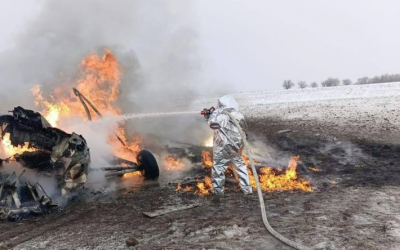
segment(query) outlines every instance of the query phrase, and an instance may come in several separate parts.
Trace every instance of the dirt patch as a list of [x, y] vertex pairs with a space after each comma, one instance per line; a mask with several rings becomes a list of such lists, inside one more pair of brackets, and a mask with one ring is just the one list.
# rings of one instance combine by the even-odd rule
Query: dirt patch
[[[250, 122], [251, 139], [261, 139], [277, 152], [287, 155], [300, 155], [299, 174], [310, 181], [314, 189], [312, 193], [294, 192], [277, 192], [264, 194], [269, 221], [276, 231], [293, 240], [318, 249], [396, 249], [400, 242], [400, 185], [399, 146], [392, 144], [386, 144], [374, 139], [377, 134], [366, 134], [364, 139], [347, 132], [338, 133], [323, 126], [310, 124], [304, 122], [292, 123], [264, 120], [254, 120]], [[121, 190], [106, 194], [90, 195], [83, 196], [60, 211], [23, 221], [14, 222], [0, 221], [0, 243], [3, 248], [28, 249], [127, 249], [126, 240], [132, 236], [139, 244], [128, 249], [291, 249], [272, 237], [265, 229], [261, 220], [257, 196], [243, 196], [236, 185], [227, 183], [227, 189], [225, 197], [208, 196], [201, 198], [191, 192], [175, 192], [176, 182], [166, 186], [136, 189]], [[198, 201], [202, 206], [150, 219], [143, 216], [142, 211], [149, 211], [176, 204], [191, 204]], [[186, 173], [185, 176], [190, 177], [207, 174], [197, 169]], [[309, 167], [318, 168], [319, 172], [311, 171]], [[277, 133], [288, 128], [289, 132]]]

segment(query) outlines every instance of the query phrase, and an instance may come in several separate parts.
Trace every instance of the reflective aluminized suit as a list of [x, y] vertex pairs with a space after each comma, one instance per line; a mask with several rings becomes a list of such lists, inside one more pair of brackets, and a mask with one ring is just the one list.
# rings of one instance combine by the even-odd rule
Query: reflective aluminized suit
[[228, 95], [225, 95], [218, 100], [218, 107], [210, 116], [208, 122], [211, 128], [214, 129], [214, 137], [213, 146], [214, 162], [212, 172], [212, 183], [214, 192], [222, 194], [225, 180], [225, 175], [224, 173], [227, 169], [230, 163], [233, 163], [233, 168], [239, 180], [242, 191], [246, 194], [252, 193], [252, 191], [246, 166], [238, 152], [243, 146], [243, 142], [241, 137], [239, 131], [231, 121], [228, 115], [221, 113], [224, 111], [228, 111], [239, 121], [244, 120], [244, 116], [240, 113], [238, 104], [234, 98]]

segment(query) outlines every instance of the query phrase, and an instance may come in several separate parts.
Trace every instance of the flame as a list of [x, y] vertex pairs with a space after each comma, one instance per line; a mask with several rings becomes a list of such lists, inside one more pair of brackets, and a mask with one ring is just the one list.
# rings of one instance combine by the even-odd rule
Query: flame
[[207, 151], [202, 151], [202, 160], [203, 166], [207, 168], [211, 168], [213, 165], [213, 161], [211, 155], [211, 153]]
[[[207, 151], [203, 150], [202, 153], [202, 163], [204, 167], [209, 168], [213, 166], [213, 160], [211, 156], [211, 153]], [[248, 166], [250, 165], [250, 161], [248, 156], [244, 155], [242, 155], [242, 158], [245, 164]], [[255, 165], [259, 165], [262, 163], [255, 161], [254, 160]]]
[[9, 156], [13, 156], [17, 154], [21, 154], [25, 152], [32, 152], [36, 150], [30, 146], [28, 142], [25, 142], [23, 147], [19, 146], [15, 147], [11, 144], [10, 135], [9, 133], [6, 133], [3, 138], [2, 140], [2, 144], [1, 144], [4, 150], [8, 155]]
[[[248, 156], [243, 154], [242, 157], [243, 160], [246, 166], [249, 166], [250, 164], [250, 160]], [[261, 163], [257, 161], [256, 161], [253, 159], [255, 165], [260, 165]]]
[[120, 125], [117, 129], [116, 133], [125, 145], [125, 146], [117, 139], [115, 135], [110, 135], [109, 144], [113, 146], [113, 154], [118, 157], [137, 163], [136, 157], [138, 153], [139, 153], [141, 149], [140, 146], [142, 143], [142, 139], [139, 134], [133, 135], [128, 141], [123, 125]]
[[314, 172], [320, 172], [321, 170], [317, 168], [311, 167], [307, 167]]
[[183, 169], [185, 166], [185, 165], [181, 160], [170, 155], [168, 155], [165, 160], [164, 163], [164, 168], [167, 170], [174, 171]]
[[[123, 114], [117, 104], [120, 94], [119, 88], [122, 71], [117, 59], [115, 55], [109, 50], [105, 48], [103, 56], [92, 54], [83, 59], [80, 66], [80, 76], [78, 80], [71, 84], [65, 84], [52, 90], [52, 95], [45, 99], [42, 91], [39, 86], [32, 87], [31, 91], [35, 98], [35, 105], [42, 109], [42, 113], [52, 126], [57, 126], [59, 121], [63, 119], [67, 119], [73, 116], [79, 116], [86, 120], [87, 114], [80, 101], [71, 90], [73, 86], [83, 95], [104, 115], [110, 114], [115, 115]], [[110, 137], [109, 142], [112, 146], [115, 155], [131, 161], [136, 162], [136, 154], [140, 151], [141, 139], [139, 135], [134, 135], [129, 139], [125, 132], [124, 123], [120, 123], [116, 132], [125, 146], [117, 139], [114, 133], [110, 133]], [[98, 118], [93, 111], [91, 113], [93, 120]]]
[[[277, 170], [270, 167], [264, 167], [259, 170], [260, 173], [258, 175], [260, 181], [261, 189], [268, 192], [278, 191], [282, 191], [301, 190], [307, 192], [312, 192], [311, 184], [307, 181], [303, 179], [299, 179], [296, 172], [297, 164], [299, 160], [299, 156], [293, 156], [290, 161], [288, 167], [283, 174], [283, 170]], [[256, 190], [256, 184], [255, 179], [253, 175], [249, 169], [250, 180], [251, 186]]]
[[72, 91], [72, 87], [76, 87], [85, 97], [89, 99], [96, 108], [103, 114], [109, 114], [120, 115], [122, 111], [116, 106], [119, 96], [119, 90], [121, 71], [119, 64], [116, 58], [110, 50], [105, 49], [102, 57], [96, 54], [88, 55], [81, 63], [81, 76], [75, 84], [65, 84], [53, 90], [54, 94], [50, 96], [51, 101], [45, 99], [39, 86], [34, 86], [31, 91], [35, 98], [35, 105], [42, 108], [42, 112], [50, 124], [56, 124], [59, 119], [73, 115], [78, 115], [86, 119], [86, 113], [79, 100]]
[[42, 90], [41, 92], [40, 86], [36, 85], [31, 90], [32, 94], [34, 95], [35, 99], [34, 101], [36, 106], [39, 106], [45, 110], [44, 115], [45, 119], [49, 122], [51, 126], [55, 127], [57, 126], [57, 122], [59, 119], [61, 112], [65, 112], [68, 113], [70, 112], [69, 108], [65, 103], [53, 104], [45, 100], [42, 95]]
[[213, 188], [212, 183], [210, 177], [206, 176], [205, 175], [204, 182], [198, 182], [196, 186], [197, 186], [197, 191], [196, 189], [195, 194], [197, 194], [201, 197], [203, 197], [210, 194], [210, 193]]
[[[201, 197], [203, 197], [210, 194], [212, 189], [213, 189], [212, 183], [210, 177], [206, 176], [205, 177], [203, 182], [197, 180], [196, 189], [194, 193], [200, 196]], [[184, 188], [183, 189], [181, 184], [180, 182], [175, 190], [175, 191], [179, 191], [181, 190], [185, 192], [189, 192], [193, 190], [193, 187], [191, 186], [187, 186]]]
[[134, 172], [126, 173], [121, 177], [124, 178], [129, 178], [135, 176], [141, 176], [141, 173], [138, 171]]

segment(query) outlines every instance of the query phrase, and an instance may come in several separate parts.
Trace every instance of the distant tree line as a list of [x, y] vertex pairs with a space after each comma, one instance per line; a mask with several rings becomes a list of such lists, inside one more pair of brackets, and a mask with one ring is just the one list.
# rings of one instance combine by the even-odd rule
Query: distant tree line
[[[400, 82], [400, 74], [384, 74], [384, 75], [372, 77], [373, 78], [366, 77], [362, 77], [357, 79], [357, 80], [354, 84], [360, 85], [361, 84], [372, 84], [381, 83], [396, 82]], [[341, 82], [340, 79], [330, 77], [324, 81], [323, 81], [319, 84], [323, 87], [329, 87], [343, 85], [349, 85], [353, 84], [351, 80], [349, 79], [343, 79]], [[309, 85], [304, 81], [299, 81], [297, 84], [299, 88], [303, 89], [309, 87], [310, 87], [314, 88], [319, 86], [317, 82], [313, 82]], [[282, 85], [284, 89], [290, 89], [294, 87], [296, 85], [290, 80], [285, 80]]]

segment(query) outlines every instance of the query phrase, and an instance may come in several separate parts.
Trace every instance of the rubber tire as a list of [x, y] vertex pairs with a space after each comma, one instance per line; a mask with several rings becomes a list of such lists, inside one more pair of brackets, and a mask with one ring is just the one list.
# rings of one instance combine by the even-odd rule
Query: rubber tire
[[159, 175], [159, 168], [156, 160], [154, 156], [150, 151], [146, 150], [142, 150], [138, 153], [137, 158], [138, 166], [140, 171], [145, 178], [150, 180], [154, 180], [158, 179]]

